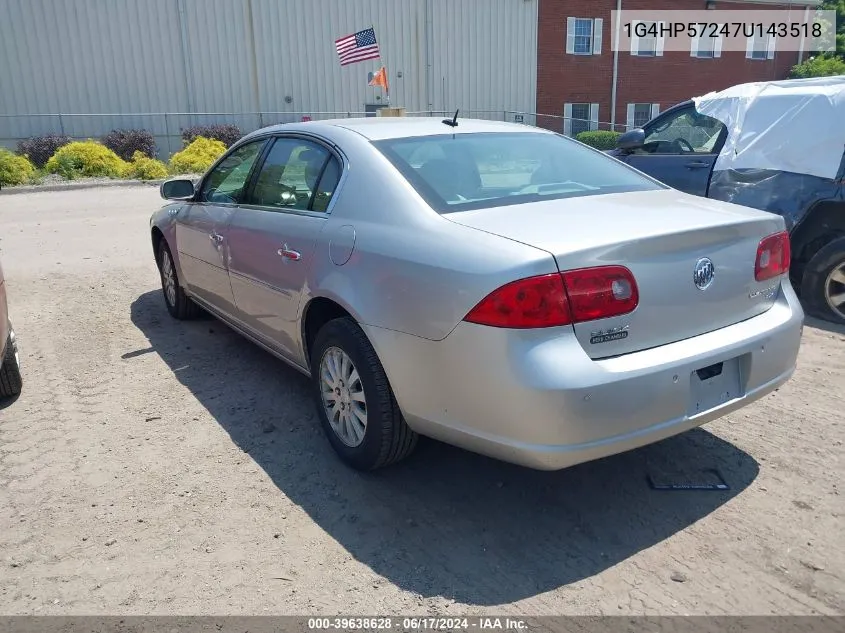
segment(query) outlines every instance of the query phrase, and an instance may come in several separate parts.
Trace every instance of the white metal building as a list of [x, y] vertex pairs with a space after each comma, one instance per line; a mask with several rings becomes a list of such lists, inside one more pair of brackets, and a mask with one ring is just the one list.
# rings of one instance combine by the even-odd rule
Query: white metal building
[[[385, 64], [389, 72], [392, 105], [404, 106], [409, 111], [449, 111], [459, 108], [468, 115], [502, 118], [505, 111], [535, 112], [538, 0], [0, 0], [0, 143], [11, 147], [19, 138], [46, 133], [64, 133], [77, 137], [95, 137], [114, 128], [142, 127], [153, 131], [163, 151], [176, 148], [180, 128], [196, 123], [233, 122], [246, 131], [278, 121], [372, 111], [384, 102], [381, 89], [367, 86], [368, 73]], [[334, 40], [373, 25], [384, 58], [340, 67], [335, 51]]]

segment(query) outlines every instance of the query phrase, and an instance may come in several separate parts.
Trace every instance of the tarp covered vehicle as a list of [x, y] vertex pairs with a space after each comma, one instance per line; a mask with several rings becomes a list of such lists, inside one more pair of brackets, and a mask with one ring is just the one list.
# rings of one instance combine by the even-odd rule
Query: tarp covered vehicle
[[617, 148], [609, 153], [678, 190], [760, 209], [782, 215], [791, 234], [792, 251], [791, 279], [808, 312], [831, 321], [845, 323], [845, 76], [742, 84], [673, 106], [640, 128], [621, 135]]

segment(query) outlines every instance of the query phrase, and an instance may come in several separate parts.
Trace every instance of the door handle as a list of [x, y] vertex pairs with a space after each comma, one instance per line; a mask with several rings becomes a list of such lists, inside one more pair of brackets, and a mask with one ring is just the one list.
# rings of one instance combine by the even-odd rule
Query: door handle
[[301, 253], [295, 250], [289, 248], [287, 244], [284, 244], [277, 252], [278, 255], [286, 259], [293, 261], [297, 261], [301, 260]]
[[690, 169], [698, 169], [708, 167], [710, 163], [703, 161], [693, 161], [685, 164], [686, 167]]

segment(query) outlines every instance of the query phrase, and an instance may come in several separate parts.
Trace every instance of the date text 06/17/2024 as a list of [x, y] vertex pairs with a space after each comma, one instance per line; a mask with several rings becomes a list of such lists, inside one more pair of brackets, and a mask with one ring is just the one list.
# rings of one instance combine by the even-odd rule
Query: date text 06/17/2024
[[517, 618], [485, 617], [402, 617], [314, 617], [308, 619], [307, 624], [309, 630], [333, 630], [344, 631], [367, 630], [392, 630], [407, 633], [419, 631], [493, 630], [508, 631], [525, 631], [528, 627], [525, 621]]

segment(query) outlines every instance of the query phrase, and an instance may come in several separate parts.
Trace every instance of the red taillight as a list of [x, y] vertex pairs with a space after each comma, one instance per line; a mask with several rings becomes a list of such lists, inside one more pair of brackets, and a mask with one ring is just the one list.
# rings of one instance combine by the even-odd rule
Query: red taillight
[[559, 274], [549, 274], [519, 280], [503, 286], [486, 297], [465, 317], [464, 321], [490, 326], [508, 328], [538, 328], [565, 325], [572, 323], [563, 282]]
[[587, 321], [617, 316], [631, 312], [637, 307], [639, 298], [637, 284], [632, 274], [627, 268], [620, 266], [606, 266], [568, 271], [562, 274], [570, 303], [570, 311], [575, 322]]
[[791, 250], [789, 234], [785, 231], [768, 236], [761, 240], [758, 246], [755, 262], [755, 280], [762, 281], [784, 274], [789, 270], [791, 258]]
[[473, 323], [504, 328], [539, 328], [566, 325], [573, 323], [617, 316], [633, 311], [638, 306], [638, 290], [634, 277], [628, 269], [620, 266], [607, 266], [568, 271], [561, 274], [551, 274], [527, 278], [507, 284], [487, 296], [463, 320]]

